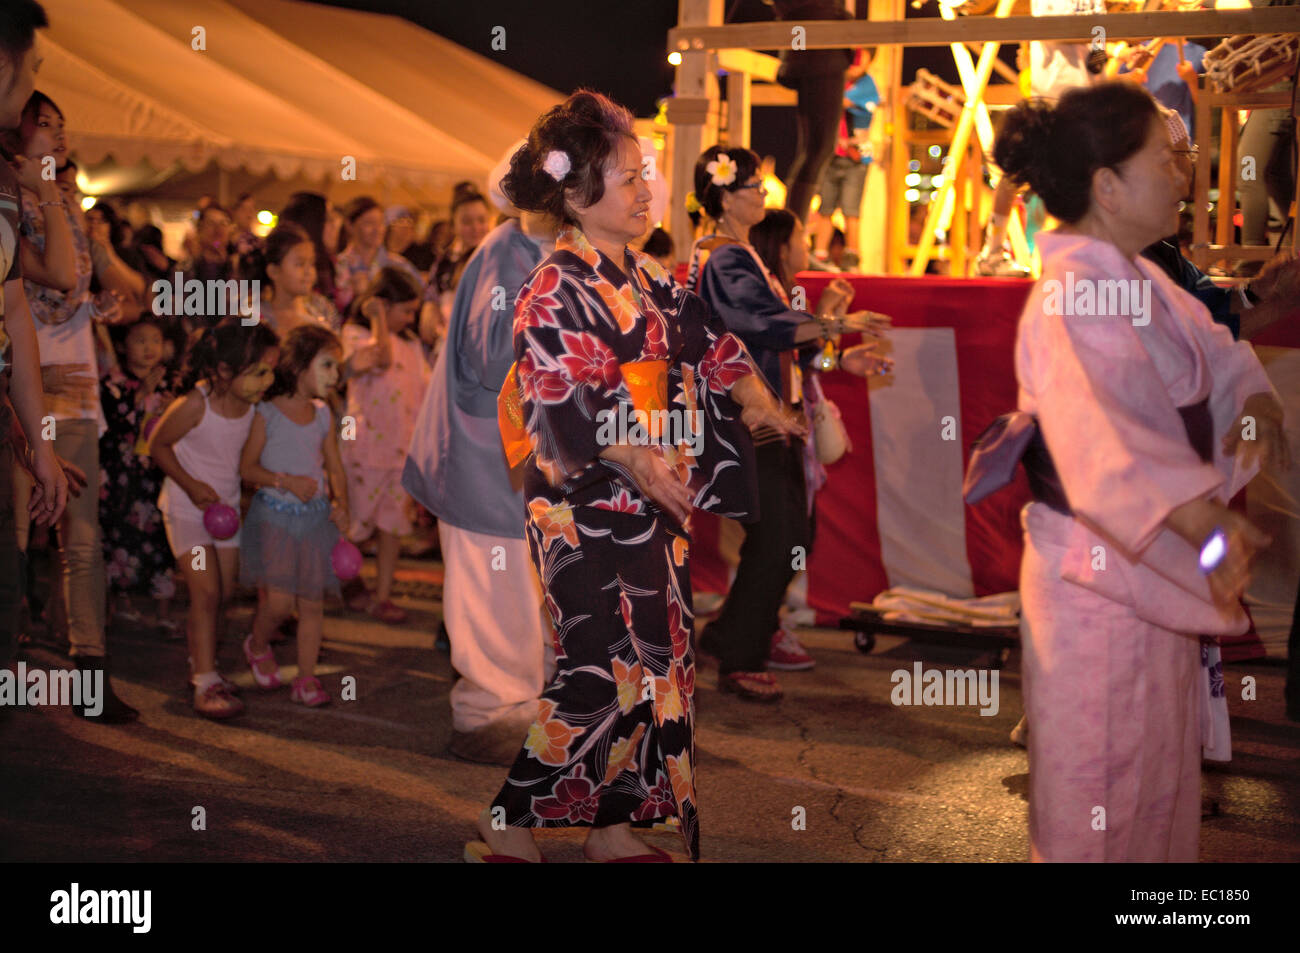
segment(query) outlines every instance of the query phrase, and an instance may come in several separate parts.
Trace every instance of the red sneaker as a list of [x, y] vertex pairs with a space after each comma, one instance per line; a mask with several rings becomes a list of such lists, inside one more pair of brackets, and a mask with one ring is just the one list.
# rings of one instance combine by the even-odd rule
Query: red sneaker
[[773, 635], [767, 668], [785, 671], [800, 671], [812, 669], [815, 665], [815, 660], [806, 652], [791, 629], [780, 628]]

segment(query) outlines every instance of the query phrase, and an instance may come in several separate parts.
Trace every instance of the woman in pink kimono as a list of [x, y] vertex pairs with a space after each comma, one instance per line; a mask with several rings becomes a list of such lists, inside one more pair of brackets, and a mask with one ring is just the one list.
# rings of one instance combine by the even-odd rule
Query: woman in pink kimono
[[1145, 245], [1170, 232], [1190, 169], [1173, 150], [1167, 128], [1149, 94], [1131, 84], [1108, 83], [1066, 93], [1055, 108], [1035, 100], [1011, 111], [995, 146], [995, 159], [1006, 174], [1033, 187], [1062, 226], [1039, 237], [1044, 270], [1020, 318], [1016, 351], [1020, 410], [1037, 416], [1038, 436], [1024, 457], [1035, 499], [1021, 514], [1026, 535], [1021, 584], [1026, 703], [1029, 724], [1031, 854], [1034, 861], [1196, 861], [1198, 849], [1201, 743], [1200, 635], [1239, 635], [1249, 624], [1239, 602], [1252, 556], [1270, 540], [1225, 504], [1266, 463], [1286, 461], [1281, 408], [1251, 347], [1212, 322], [1206, 308], [1138, 254]]

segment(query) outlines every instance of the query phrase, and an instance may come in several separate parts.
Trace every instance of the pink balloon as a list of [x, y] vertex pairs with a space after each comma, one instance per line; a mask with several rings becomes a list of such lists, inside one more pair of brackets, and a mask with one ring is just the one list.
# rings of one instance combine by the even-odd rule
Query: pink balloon
[[340, 538], [333, 548], [331, 555], [331, 565], [337, 577], [344, 582], [357, 577], [361, 570], [363, 559], [361, 552], [355, 545], [346, 539]]
[[239, 514], [235, 509], [223, 503], [216, 503], [208, 506], [204, 511], [203, 521], [206, 529], [216, 540], [224, 540], [232, 538], [239, 529]]

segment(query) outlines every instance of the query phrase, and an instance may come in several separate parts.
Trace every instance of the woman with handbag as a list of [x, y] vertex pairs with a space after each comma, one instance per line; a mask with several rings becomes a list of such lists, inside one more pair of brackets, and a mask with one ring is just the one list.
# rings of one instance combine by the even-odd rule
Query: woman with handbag
[[[701, 154], [695, 169], [695, 191], [688, 198], [688, 206], [707, 215], [715, 228], [693, 246], [687, 285], [709, 304], [727, 328], [743, 341], [766, 380], [786, 406], [804, 413], [804, 373], [811, 372], [825, 345], [845, 330], [878, 333], [879, 320], [864, 312], [844, 315], [854, 291], [842, 278], [832, 282], [820, 299], [818, 316], [793, 308], [786, 290], [751, 243], [751, 230], [765, 219], [758, 155], [741, 148], [726, 150], [714, 145]], [[771, 702], [781, 699], [781, 687], [764, 666], [796, 670], [811, 668], [813, 662], [794, 637], [778, 625], [785, 590], [795, 574], [793, 553], [809, 549], [810, 528], [803, 440], [761, 430], [753, 434], [758, 468], [760, 520], [747, 526], [736, 576], [720, 615], [702, 633], [701, 649], [720, 659], [719, 689], [752, 701]], [[788, 212], [790, 231], [784, 242], [784, 271], [790, 279], [807, 262], [802, 223]], [[871, 344], [853, 353], [849, 364], [867, 373], [887, 366], [869, 357]]]

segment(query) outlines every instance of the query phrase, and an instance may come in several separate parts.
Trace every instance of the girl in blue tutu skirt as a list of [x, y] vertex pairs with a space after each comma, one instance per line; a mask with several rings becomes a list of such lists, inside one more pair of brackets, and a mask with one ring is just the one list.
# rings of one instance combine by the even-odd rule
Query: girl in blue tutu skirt
[[324, 326], [304, 324], [293, 329], [283, 341], [274, 381], [258, 408], [240, 461], [242, 479], [258, 487], [243, 527], [241, 547], [241, 584], [258, 586], [259, 598], [252, 631], [244, 643], [244, 653], [258, 687], [269, 691], [284, 685], [268, 639], [297, 610], [298, 675], [292, 682], [292, 701], [314, 708], [330, 701], [315, 673], [322, 637], [324, 594], [338, 594], [338, 581], [331, 564], [331, 553], [349, 519], [346, 482], [338, 442], [327, 400], [338, 383], [342, 348], [338, 337]]

